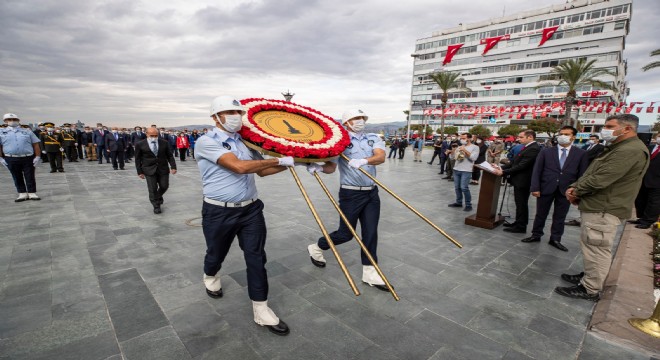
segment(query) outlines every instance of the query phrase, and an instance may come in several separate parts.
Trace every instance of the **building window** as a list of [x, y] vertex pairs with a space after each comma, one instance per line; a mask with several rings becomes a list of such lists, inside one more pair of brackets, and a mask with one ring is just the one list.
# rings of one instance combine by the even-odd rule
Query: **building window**
[[622, 20], [624, 21], [618, 21], [615, 23], [614, 30], [619, 30], [624, 29], [626, 24], [626, 20]]

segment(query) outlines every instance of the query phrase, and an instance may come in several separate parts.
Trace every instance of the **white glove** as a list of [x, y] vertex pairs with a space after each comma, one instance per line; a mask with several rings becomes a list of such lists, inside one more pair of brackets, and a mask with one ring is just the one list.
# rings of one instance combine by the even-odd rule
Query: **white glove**
[[76, 146], [78, 146], [78, 143], [73, 144]]
[[307, 170], [310, 174], [321, 173], [323, 172], [323, 167], [320, 165], [316, 163], [310, 163], [308, 164], [307, 165]]
[[44, 154], [48, 153], [44, 150], [41, 152]]
[[0, 164], [1, 164], [6, 167], [8, 167], [8, 164], [4, 158], [0, 158]]
[[64, 148], [60, 148], [60, 150], [59, 148], [60, 152], [64, 152]]
[[288, 157], [284, 157], [278, 158], [278, 165], [283, 166], [289, 167], [294, 166], [294, 161], [293, 157], [287, 156]]
[[368, 164], [368, 160], [366, 159], [351, 159], [348, 164], [350, 166], [356, 169], [359, 169], [360, 167]]
[[33, 164], [34, 166], [38, 165], [41, 161], [41, 157], [37, 156], [33, 159]]

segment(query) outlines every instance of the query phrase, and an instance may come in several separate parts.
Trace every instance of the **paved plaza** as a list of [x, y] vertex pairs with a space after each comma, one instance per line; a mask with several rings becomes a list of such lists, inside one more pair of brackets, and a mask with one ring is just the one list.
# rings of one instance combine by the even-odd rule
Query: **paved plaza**
[[[131, 162], [125, 171], [114, 171], [110, 164], [65, 163], [66, 173], [49, 174], [47, 163], [37, 168], [38, 193], [43, 200], [14, 203], [15, 193], [9, 172], [0, 168], [0, 281], [0, 359], [16, 359], [450, 359], [649, 359], [648, 355], [610, 344], [585, 331], [595, 303], [564, 298], [552, 292], [555, 286], [564, 285], [559, 274], [581, 272], [577, 227], [567, 227], [563, 242], [570, 250], [565, 253], [547, 245], [547, 235], [541, 243], [526, 244], [518, 241], [526, 236], [465, 226], [462, 219], [469, 214], [446, 206], [454, 200], [453, 184], [439, 178], [437, 165], [427, 165], [432, 152], [425, 150], [422, 163], [414, 163], [410, 151], [404, 160], [387, 160], [379, 169], [379, 179], [465, 246], [460, 250], [382, 190], [378, 261], [401, 298], [397, 303], [391, 295], [361, 283], [360, 249], [355, 241], [338, 247], [362, 294], [354, 296], [330, 251], [325, 254], [329, 266], [321, 270], [311, 264], [306, 249], [321, 233], [289, 172], [257, 180], [268, 227], [267, 252], [270, 289], [269, 305], [292, 328], [289, 337], [279, 337], [254, 323], [246, 286], [245, 263], [236, 241], [221, 271], [224, 298], [212, 299], [206, 295], [201, 279], [205, 243], [200, 225], [201, 185], [195, 160], [177, 163], [180, 172], [172, 177], [161, 215], [153, 215], [145, 181], [138, 178]], [[298, 172], [329, 232], [338, 227], [338, 216], [314, 178], [298, 167]], [[338, 186], [338, 173], [322, 177], [336, 197]], [[502, 213], [516, 212], [512, 197]], [[475, 204], [479, 186], [471, 186]], [[578, 216], [577, 209], [572, 208], [568, 218]]]

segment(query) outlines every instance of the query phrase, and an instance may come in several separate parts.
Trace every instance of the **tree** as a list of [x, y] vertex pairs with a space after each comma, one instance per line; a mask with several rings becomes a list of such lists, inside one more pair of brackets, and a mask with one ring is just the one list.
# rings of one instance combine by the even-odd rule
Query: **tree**
[[587, 61], [585, 57], [577, 60], [570, 59], [554, 67], [550, 74], [554, 76], [557, 80], [554, 82], [543, 83], [535, 87], [537, 89], [550, 86], [566, 86], [568, 89], [565, 99], [565, 104], [566, 110], [564, 122], [568, 124], [571, 114], [572, 107], [577, 96], [576, 89], [585, 86], [592, 86], [592, 87], [615, 91], [617, 89], [608, 83], [597, 79], [605, 75], [616, 76], [612, 71], [602, 68], [598, 69], [594, 67], [595, 59]]
[[651, 128], [651, 132], [660, 132], [660, 119], [653, 124]]
[[561, 121], [553, 118], [543, 118], [532, 121], [527, 125], [528, 129], [534, 130], [537, 134], [540, 133], [548, 133], [552, 138], [557, 133], [562, 126]]
[[411, 125], [410, 130], [414, 133], [416, 130], [418, 134], [421, 137], [423, 133], [430, 134], [432, 134], [433, 130], [432, 130], [431, 126], [427, 125], [425, 130], [423, 126], [424, 125], [417, 124], [415, 125]]
[[[660, 61], [655, 61], [646, 65], [642, 68], [644, 72], [650, 70], [654, 68], [660, 67]], [[650, 54], [651, 57], [660, 55], [660, 49], [653, 50]]]
[[442, 128], [438, 128], [436, 131], [437, 133], [445, 136], [448, 134], [453, 134], [458, 133], [458, 127], [454, 126], [446, 126], [444, 129], [444, 134]]
[[488, 128], [482, 125], [476, 125], [471, 128], [470, 127], [469, 133], [473, 135], [475, 135], [486, 138], [491, 136], [492, 134], [491, 130]]
[[460, 77], [460, 72], [441, 71], [443, 72], [433, 73], [429, 75], [432, 80], [437, 83], [442, 92], [441, 99], [442, 114], [441, 117], [441, 128], [440, 126], [441, 133], [445, 133], [445, 111], [448, 99], [448, 95], [449, 91], [462, 93], [471, 92], [471, 89], [464, 86], [465, 80]]
[[406, 115], [406, 119], [407, 121], [409, 120], [409, 116], [410, 112], [409, 110], [405, 110], [402, 112]]
[[499, 137], [517, 136], [519, 133], [525, 130], [524, 128], [518, 125], [512, 124], [510, 124], [499, 128], [497, 132]]

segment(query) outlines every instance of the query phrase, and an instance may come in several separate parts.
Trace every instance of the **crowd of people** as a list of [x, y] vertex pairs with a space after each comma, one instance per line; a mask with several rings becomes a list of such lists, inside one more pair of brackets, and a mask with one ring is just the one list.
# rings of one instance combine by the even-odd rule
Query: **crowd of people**
[[[37, 130], [21, 125], [17, 114], [4, 114], [4, 127], [0, 128], [0, 163], [11, 171], [19, 197], [14, 201], [39, 200], [33, 169], [40, 161], [49, 161], [52, 172], [64, 172], [63, 159], [76, 163], [80, 159], [110, 163], [115, 170], [124, 170], [126, 162], [134, 160], [138, 176], [147, 180], [150, 201], [156, 214], [161, 214], [164, 194], [169, 186], [169, 174], [177, 174], [175, 155], [183, 162], [188, 155], [195, 158], [200, 171], [203, 196], [202, 225], [207, 248], [203, 263], [203, 283], [208, 296], [215, 299], [223, 297], [220, 271], [234, 238], [238, 238], [246, 262], [249, 298], [252, 302], [254, 322], [279, 335], [288, 335], [289, 328], [268, 305], [268, 282], [265, 266], [266, 225], [263, 213], [264, 204], [258, 197], [254, 175], [265, 176], [275, 174], [295, 165], [304, 165], [310, 174], [340, 172], [339, 206], [351, 227], [356, 228], [359, 222], [365, 247], [372, 259], [362, 250], [363, 282], [384, 291], [389, 291], [373, 266], [377, 260], [378, 224], [381, 210], [378, 189], [372, 178], [376, 176], [376, 166], [385, 162], [386, 144], [380, 136], [363, 132], [368, 115], [361, 110], [347, 110], [339, 121], [348, 131], [351, 143], [343, 153], [347, 157], [323, 163], [296, 164], [292, 157], [264, 159], [259, 153], [246, 147], [239, 134], [246, 111], [234, 97], [220, 96], [212, 101], [210, 115], [214, 126], [201, 132], [184, 130], [178, 133], [153, 125], [145, 130], [139, 126], [130, 131], [100, 124], [80, 130], [73, 124], [64, 124], [59, 128], [48, 122], [40, 124]], [[514, 143], [507, 144], [500, 139], [491, 141], [466, 133], [447, 136], [435, 142], [431, 165], [438, 157], [443, 178], [454, 182], [455, 198], [448, 206], [471, 212], [473, 204], [469, 184], [478, 184], [481, 174], [473, 165], [485, 162], [492, 164], [494, 174], [502, 176], [513, 188], [516, 209], [515, 221], [505, 223], [504, 232], [526, 234], [529, 220], [528, 202], [530, 195], [536, 198], [536, 210], [531, 235], [521, 240], [526, 243], [540, 242], [550, 209], [554, 207], [549, 244], [561, 251], [569, 251], [561, 242], [565, 224], [581, 226], [580, 242], [584, 271], [578, 274], [562, 274], [561, 278], [574, 286], [555, 288], [558, 294], [569, 297], [597, 301], [611, 262], [611, 251], [618, 224], [631, 217], [634, 203], [638, 219], [631, 221], [639, 228], [649, 228], [660, 216], [660, 136], [655, 145], [648, 147], [637, 137], [638, 119], [633, 114], [609, 116], [600, 135], [592, 135], [585, 149], [575, 146], [577, 130], [570, 126], [562, 127], [557, 137], [547, 144], [538, 144], [534, 130], [521, 131]], [[325, 267], [324, 251], [351, 240], [353, 236], [348, 226], [340, 220], [339, 228], [327, 238], [323, 236], [307, 247], [311, 262], [318, 267]], [[403, 159], [408, 141], [402, 138], [393, 138], [388, 158]], [[421, 162], [422, 140], [418, 138], [413, 141], [414, 162]], [[578, 206], [581, 217], [565, 223], [565, 219], [571, 204]]]

